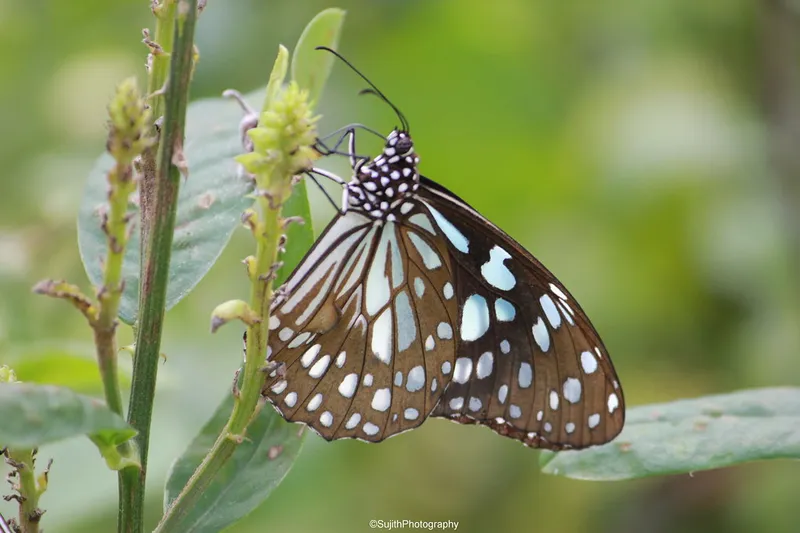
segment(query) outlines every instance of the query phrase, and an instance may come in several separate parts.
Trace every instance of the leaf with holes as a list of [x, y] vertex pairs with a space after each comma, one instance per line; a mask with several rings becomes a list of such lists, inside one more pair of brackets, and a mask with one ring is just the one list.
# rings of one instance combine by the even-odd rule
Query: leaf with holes
[[[185, 151], [189, 167], [189, 177], [181, 185], [172, 252], [166, 307], [171, 308], [190, 292], [209, 270], [221, 253], [240, 221], [241, 213], [254, 203], [249, 195], [253, 183], [239, 171], [233, 157], [243, 152], [239, 124], [244, 115], [236, 101], [218, 98], [198, 101], [188, 106]], [[105, 154], [99, 158], [89, 176], [78, 219], [78, 232], [81, 257], [89, 278], [94, 285], [102, 284], [102, 267], [107, 248], [105, 233], [101, 231], [100, 217], [107, 204], [106, 173], [114, 162], [109, 155]], [[118, 316], [130, 325], [137, 319], [140, 257], [139, 227], [134, 230], [126, 251], [123, 269], [124, 291]], [[309, 210], [304, 185], [301, 181], [284, 211], [284, 216], [302, 216], [308, 220]], [[290, 232], [290, 238], [312, 234], [310, 227], [293, 226]], [[251, 104], [263, 102], [264, 89], [246, 95], [245, 99]], [[130, 207], [134, 221], [138, 221], [139, 211], [138, 198], [133, 197]]]
[[129, 439], [136, 433], [121, 417], [114, 413], [101, 401], [78, 394], [66, 388], [20, 383], [0, 384], [0, 447], [31, 448], [77, 435], [89, 435], [99, 442], [116, 445]]
[[[304, 426], [286, 423], [270, 406], [265, 406], [248, 427], [246, 440], [241, 444], [203, 493], [202, 499], [180, 520], [178, 530], [199, 533], [220, 531], [248, 514], [264, 501], [290, 470], [302, 447]], [[229, 392], [209, 421], [170, 470], [165, 489], [164, 506], [165, 510], [181, 491], [213, 445], [218, 436], [224, 429], [233, 407], [233, 399]]]
[[540, 459], [543, 472], [579, 479], [598, 480], [618, 480], [697, 471], [724, 467], [755, 460], [786, 458], [800, 459], [800, 388], [770, 388], [741, 391], [733, 393], [638, 407], [629, 409], [624, 430], [613, 442], [582, 451], [542, 452]]

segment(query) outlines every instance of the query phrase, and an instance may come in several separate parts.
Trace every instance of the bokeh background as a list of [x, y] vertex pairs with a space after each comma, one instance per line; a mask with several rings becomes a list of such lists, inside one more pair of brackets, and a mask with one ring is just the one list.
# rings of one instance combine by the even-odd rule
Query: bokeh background
[[[348, 11], [340, 50], [372, 78], [409, 117], [425, 174], [457, 192], [536, 254], [580, 299], [611, 351], [630, 406], [758, 386], [800, 385], [800, 223], [800, 47], [800, 6], [787, 0], [551, 2], [546, 0], [307, 1], [211, 0], [198, 25], [197, 44], [201, 53], [191, 97], [216, 96], [231, 86], [247, 92], [264, 84], [279, 42], [292, 47], [307, 21], [322, 8], [336, 6]], [[273, 497], [231, 532], [367, 532], [369, 519], [458, 520], [459, 531], [646, 532], [795, 532], [800, 530], [800, 463], [784, 461], [633, 482], [587, 483], [539, 475], [537, 453], [482, 429], [436, 421], [379, 445], [350, 442], [327, 443], [310, 434], [300, 459]], [[87, 173], [104, 145], [105, 106], [116, 83], [132, 74], [145, 79], [141, 29], [153, 24], [146, 0], [0, 1], [0, 362], [10, 362], [24, 379], [66, 384], [100, 396], [89, 329], [67, 305], [31, 295], [30, 286], [41, 277], [56, 277], [86, 284], [77, 248], [75, 220]], [[156, 523], [165, 471], [229, 390], [232, 373], [241, 359], [238, 328], [208, 334], [209, 312], [219, 302], [248, 294], [240, 259], [250, 252], [250, 238], [241, 230], [199, 288], [168, 314], [151, 449], [149, 512]], [[113, 531], [115, 526], [116, 480], [86, 438], [44, 447], [39, 456], [55, 458], [43, 525], [53, 532]], [[320, 107], [325, 131], [356, 120], [388, 132], [396, 119], [377, 99], [355, 96], [364, 83], [338, 63]], [[317, 192], [312, 198], [318, 230], [332, 211]], [[4, 515], [14, 509], [0, 501]]]

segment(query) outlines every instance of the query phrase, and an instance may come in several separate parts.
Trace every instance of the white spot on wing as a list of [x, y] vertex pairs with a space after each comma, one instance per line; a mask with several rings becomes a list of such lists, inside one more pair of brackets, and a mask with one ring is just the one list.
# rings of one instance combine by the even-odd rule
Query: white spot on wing
[[552, 292], [557, 295], [560, 299], [564, 300], [568, 300], [566, 295], [559, 287], [552, 283], [549, 284], [549, 285]]
[[280, 394], [286, 389], [288, 382], [285, 380], [280, 380], [275, 384], [271, 387], [271, 391], [275, 394]]
[[475, 341], [485, 334], [489, 327], [490, 318], [488, 306], [484, 297], [473, 293], [465, 302], [462, 311], [462, 318], [460, 330], [460, 335], [463, 341]]
[[619, 400], [616, 394], [617, 393], [611, 393], [608, 398], [608, 411], [611, 415], [619, 406]]
[[411, 369], [408, 374], [407, 382], [406, 387], [409, 392], [415, 392], [422, 389], [425, 384], [425, 372], [423, 366], [419, 365]]
[[289, 407], [291, 408], [295, 406], [296, 402], [297, 402], [298, 396], [296, 392], [292, 392], [288, 394], [287, 394], [284, 399], [284, 403]]
[[512, 272], [505, 266], [504, 261], [512, 256], [505, 250], [498, 246], [494, 246], [490, 251], [490, 260], [481, 266], [481, 273], [484, 278], [489, 284], [498, 289], [507, 291], [512, 289], [516, 284], [516, 280]]
[[456, 361], [453, 377], [454, 382], [463, 384], [468, 381], [472, 373], [472, 359], [465, 357], [459, 357]]
[[404, 290], [399, 293], [395, 298], [395, 310], [397, 338], [397, 347], [399, 352], [406, 350], [416, 338], [417, 332], [417, 327], [412, 309], [411, 308], [408, 293]]
[[556, 390], [551, 390], [549, 397], [549, 403], [551, 410], [557, 410], [559, 406], [559, 396]]
[[333, 423], [333, 416], [331, 412], [328, 411], [324, 411], [320, 416], [320, 423], [325, 427], [330, 427]]
[[498, 393], [498, 398], [501, 404], [505, 403], [508, 391], [508, 386], [504, 384], [499, 388]]
[[516, 314], [516, 310], [514, 306], [509, 302], [501, 298], [495, 299], [495, 313], [497, 320], [503, 322], [507, 322], [511, 321], [515, 318]]
[[376, 435], [379, 431], [379, 427], [371, 422], [368, 422], [364, 424], [363, 429], [364, 433], [370, 436], [372, 436]]
[[471, 397], [469, 400], [468, 406], [470, 411], [477, 412], [481, 409], [482, 405], [482, 403], [480, 399], [476, 397]]
[[374, 394], [371, 404], [372, 408], [377, 411], [384, 412], [388, 409], [391, 403], [391, 393], [389, 388], [382, 388], [377, 390]]
[[391, 308], [386, 308], [376, 320], [372, 328], [371, 347], [374, 356], [385, 364], [390, 364], [392, 357], [392, 315]]
[[592, 429], [598, 426], [600, 421], [600, 417], [599, 413], [595, 413], [591, 415], [590, 415], [587, 420], [589, 429]]
[[527, 388], [531, 386], [533, 378], [533, 370], [531, 365], [527, 362], [523, 362], [520, 366], [518, 374], [518, 383], [521, 388]]
[[415, 420], [419, 417], [419, 413], [417, 409], [413, 408], [406, 408], [404, 411], [404, 418], [407, 420]]
[[491, 375], [493, 367], [493, 354], [490, 352], [485, 352], [479, 357], [476, 369], [476, 375], [478, 379], [483, 379]]
[[295, 337], [287, 346], [289, 348], [294, 348], [298, 347], [302, 344], [311, 336], [311, 332], [304, 332]]
[[582, 389], [581, 382], [575, 378], [570, 377], [565, 380], [563, 387], [563, 395], [566, 400], [574, 404], [579, 402], [581, 397]]
[[358, 374], [354, 373], [351, 373], [344, 377], [338, 388], [339, 393], [346, 398], [352, 398], [355, 392], [358, 382]]
[[436, 209], [426, 202], [425, 204], [433, 216], [436, 222], [448, 239], [457, 249], [463, 253], [469, 253], [469, 241], [459, 230]]
[[351, 430], [355, 428], [361, 420], [361, 415], [358, 413], [353, 413], [346, 423], [345, 426], [346, 429]]
[[311, 347], [301, 356], [300, 361], [303, 368], [308, 368], [314, 361], [319, 353], [321, 348], [321, 344], [316, 344]]
[[446, 282], [443, 288], [443, 293], [444, 297], [448, 300], [452, 298], [454, 294], [453, 286], [450, 282]]
[[425, 290], [425, 286], [424, 282], [421, 278], [417, 277], [415, 277], [414, 282], [415, 293], [417, 297], [417, 298], [421, 298], [424, 294]]
[[422, 258], [424, 266], [430, 270], [438, 269], [442, 264], [440, 256], [425, 240], [414, 232], [408, 231], [407, 234], [413, 246], [415, 247]]
[[539, 347], [543, 352], [548, 352], [550, 345], [550, 339], [546, 324], [539, 316], [536, 323], [532, 328], [532, 332], [535, 340]]
[[409, 221], [430, 233], [430, 234], [435, 235], [436, 233], [433, 227], [429, 218], [421, 213], [417, 213], [409, 217]]
[[326, 355], [321, 358], [313, 365], [309, 371], [309, 376], [319, 379], [326, 372], [331, 360], [331, 355]]
[[425, 343], [425, 348], [428, 352], [429, 351], [433, 350], [435, 346], [435, 342], [433, 336], [429, 335], [426, 340]]
[[540, 297], [540, 303], [545, 314], [551, 326], [556, 330], [561, 324], [561, 316], [553, 301], [549, 295], [546, 294]]
[[455, 397], [457, 398], [452, 398], [449, 403], [450, 408], [453, 410], [459, 410], [463, 407], [464, 401], [463, 397]]
[[581, 364], [583, 369], [586, 374], [591, 374], [597, 370], [598, 364], [594, 354], [588, 351], [581, 352]]
[[444, 322], [440, 322], [437, 327], [437, 335], [442, 339], [452, 339], [452, 328], [449, 323]]
[[307, 411], [312, 412], [316, 410], [321, 404], [323, 399], [323, 395], [321, 393], [317, 393], [308, 403], [306, 407]]

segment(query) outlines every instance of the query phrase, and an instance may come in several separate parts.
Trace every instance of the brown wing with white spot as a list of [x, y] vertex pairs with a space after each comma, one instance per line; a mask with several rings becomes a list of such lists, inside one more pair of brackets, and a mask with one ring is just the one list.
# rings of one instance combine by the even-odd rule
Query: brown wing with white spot
[[446, 361], [452, 368], [455, 350], [452, 327], [458, 310], [453, 293], [444, 289], [450, 278], [451, 265], [446, 242], [419, 229], [414, 231], [391, 222], [377, 222], [350, 211], [333, 222], [286, 283], [285, 297], [273, 306], [267, 359], [284, 365], [270, 377], [265, 394], [286, 420], [305, 423], [326, 439], [355, 438], [375, 442], [422, 424], [436, 404], [449, 382]]
[[450, 192], [426, 179], [420, 195], [438, 229], [448, 237], [459, 311], [454, 328], [457, 354], [451, 382], [431, 416], [444, 417], [461, 423], [486, 425], [502, 435], [519, 440], [528, 446], [554, 449], [581, 448], [611, 441], [621, 430], [624, 423], [624, 400], [617, 376], [600, 337], [577, 302], [545, 267], [515, 241]]

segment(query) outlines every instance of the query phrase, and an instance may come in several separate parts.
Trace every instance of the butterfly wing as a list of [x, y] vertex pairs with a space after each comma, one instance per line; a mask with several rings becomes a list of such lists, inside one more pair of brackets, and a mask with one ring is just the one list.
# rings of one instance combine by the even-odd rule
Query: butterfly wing
[[284, 297], [273, 305], [267, 359], [284, 365], [273, 373], [264, 392], [267, 397], [287, 421], [306, 423], [325, 439], [354, 438], [375, 442], [420, 425], [437, 404], [450, 378], [441, 370], [446, 359], [452, 367], [455, 351], [455, 341], [439, 323], [444, 321], [451, 331], [457, 312], [456, 300], [443, 289], [451, 277], [450, 259], [445, 241], [429, 239], [422, 252], [413, 242], [421, 236], [392, 222], [377, 221], [352, 211], [335, 218], [284, 285]]
[[452, 380], [432, 415], [466, 423], [486, 425], [501, 434], [521, 441], [529, 446], [556, 449], [585, 447], [610, 441], [621, 431], [624, 423], [624, 400], [617, 376], [602, 341], [581, 307], [551, 272], [510, 237], [458, 197], [434, 182], [424, 179], [419, 194], [426, 211], [425, 215], [448, 240], [455, 290], [460, 310], [454, 328], [457, 345], [456, 361]]

